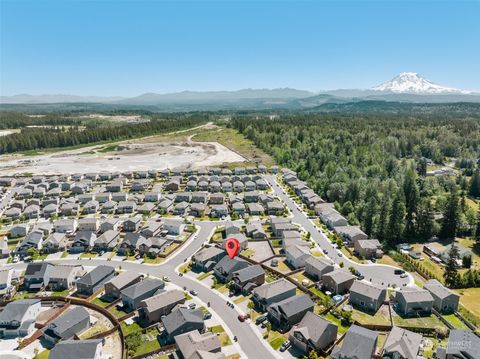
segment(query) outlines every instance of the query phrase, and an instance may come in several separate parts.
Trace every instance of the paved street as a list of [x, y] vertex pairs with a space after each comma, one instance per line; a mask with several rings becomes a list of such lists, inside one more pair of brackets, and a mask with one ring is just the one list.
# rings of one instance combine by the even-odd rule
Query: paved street
[[410, 274], [408, 278], [400, 278], [400, 276], [394, 274], [394, 267], [378, 264], [360, 264], [352, 261], [344, 256], [340, 257], [338, 255], [339, 251], [334, 248], [332, 244], [328, 239], [312, 222], [303, 211], [299, 210], [297, 205], [278, 184], [274, 175], [266, 175], [265, 178], [273, 189], [274, 193], [288, 206], [293, 215], [293, 222], [298, 224], [311, 234], [311, 238], [324, 250], [328, 251], [327, 256], [337, 264], [343, 261], [345, 268], [352, 266], [362, 274], [366, 280], [384, 287], [390, 286], [394, 284], [398, 287], [406, 285], [413, 284], [413, 279]]
[[[199, 299], [206, 303], [210, 302], [211, 308], [225, 323], [233, 334], [238, 337], [238, 342], [246, 356], [249, 358], [275, 358], [280, 357], [269, 346], [256, 335], [247, 323], [239, 321], [237, 317], [239, 313], [226, 305], [226, 301], [222, 297], [203, 285], [198, 281], [189, 278], [185, 276], [181, 277], [175, 272], [175, 268], [184, 262], [184, 258], [188, 258], [196, 252], [209, 238], [216, 226], [221, 225], [221, 222], [196, 222], [200, 229], [195, 238], [176, 255], [166, 262], [159, 265], [147, 265], [123, 261], [87, 260], [89, 259], [75, 260], [69, 260], [61, 259], [48, 261], [53, 263], [74, 264], [81, 264], [85, 266], [89, 266], [108, 265], [116, 268], [120, 267], [124, 270], [139, 272], [160, 278], [166, 275], [170, 277], [172, 283], [178, 286], [197, 291]], [[12, 268], [23, 269], [27, 266], [23, 263], [11, 264]]]

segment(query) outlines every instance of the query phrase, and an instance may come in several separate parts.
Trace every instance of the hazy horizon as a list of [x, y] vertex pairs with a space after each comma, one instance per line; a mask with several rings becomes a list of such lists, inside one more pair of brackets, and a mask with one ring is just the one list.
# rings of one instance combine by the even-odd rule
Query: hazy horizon
[[346, 1], [295, 2], [287, 1], [214, 2], [122, 1], [62, 1], [1, 0], [0, 96], [24, 94], [37, 95], [110, 96], [132, 97], [147, 93], [161, 94], [186, 91], [234, 91], [244, 89], [267, 89], [288, 88], [317, 92], [341, 89], [368, 89], [405, 71], [417, 72], [439, 85], [480, 92], [480, 49], [475, 44], [480, 36], [479, 2], [422, 1], [418, 2]]

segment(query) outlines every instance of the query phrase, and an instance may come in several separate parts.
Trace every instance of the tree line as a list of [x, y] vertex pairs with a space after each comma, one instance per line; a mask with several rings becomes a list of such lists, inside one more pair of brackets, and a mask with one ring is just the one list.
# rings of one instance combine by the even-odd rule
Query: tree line
[[[230, 124], [259, 147], [274, 157], [280, 164], [290, 168], [323, 198], [334, 203], [337, 209], [354, 225], [360, 225], [369, 236], [377, 238], [390, 248], [401, 242], [428, 239], [435, 235], [445, 238], [452, 238], [456, 235], [470, 235], [480, 237], [480, 214], [471, 203], [471, 198], [480, 196], [480, 176], [478, 162], [480, 155], [480, 117], [466, 117], [453, 111], [433, 116], [390, 114], [379, 115], [359, 114], [312, 114], [296, 113], [284, 114], [278, 119], [256, 116], [236, 116]], [[426, 176], [431, 159], [435, 164], [453, 166], [452, 159], [464, 167], [456, 166], [456, 174], [451, 176]]]

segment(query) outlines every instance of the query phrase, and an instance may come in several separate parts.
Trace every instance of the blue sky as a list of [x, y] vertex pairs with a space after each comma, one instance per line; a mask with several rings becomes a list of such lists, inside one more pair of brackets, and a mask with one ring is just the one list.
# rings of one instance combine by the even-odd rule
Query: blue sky
[[243, 88], [265, 88], [288, 87], [312, 90], [344, 88], [367, 88], [389, 79], [400, 72], [409, 71], [418, 72], [438, 84], [480, 91], [480, 1], [282, 1], [86, 1], [0, 0], [0, 89], [2, 96], [22, 93], [41, 94], [114, 95], [132, 96], [147, 92], [159, 93], [186, 90], [231, 90]]

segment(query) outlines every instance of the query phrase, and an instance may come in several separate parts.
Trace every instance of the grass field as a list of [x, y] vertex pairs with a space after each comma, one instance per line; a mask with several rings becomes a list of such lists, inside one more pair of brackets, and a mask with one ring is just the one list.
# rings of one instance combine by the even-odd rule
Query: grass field
[[[469, 288], [465, 289], [459, 289], [454, 291], [461, 295], [460, 304], [466, 308], [476, 319], [477, 325], [479, 325], [480, 321], [480, 288]], [[467, 320], [471, 320], [471, 318], [467, 318]], [[476, 323], [471, 323], [474, 324]]]
[[111, 303], [109, 302], [103, 301], [103, 300], [99, 298], [95, 298], [91, 303], [95, 304], [104, 308], [108, 306]]
[[124, 322], [122, 322], [121, 325], [124, 335], [126, 336], [133, 333], [138, 331], [142, 329], [139, 324], [135, 322], [129, 325], [128, 325]]
[[196, 279], [200, 281], [210, 276], [211, 274], [212, 276], [212, 272], [211, 271], [209, 272], [203, 273], [199, 275], [198, 275]]
[[338, 334], [342, 335], [343, 334], [348, 331], [349, 327], [342, 324], [341, 320], [330, 313], [326, 313], [328, 314], [323, 315], [324, 318], [337, 325], [338, 327]]
[[274, 350], [278, 350], [282, 344], [286, 341], [286, 338], [280, 333], [276, 331], [271, 330], [268, 335], [267, 341]]
[[243, 155], [249, 162], [260, 163], [269, 166], [276, 164], [272, 157], [256, 147], [253, 142], [245, 138], [244, 136], [234, 129], [221, 127], [216, 129], [199, 131], [193, 138], [194, 141], [205, 142], [217, 142], [234, 151]]

